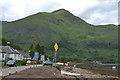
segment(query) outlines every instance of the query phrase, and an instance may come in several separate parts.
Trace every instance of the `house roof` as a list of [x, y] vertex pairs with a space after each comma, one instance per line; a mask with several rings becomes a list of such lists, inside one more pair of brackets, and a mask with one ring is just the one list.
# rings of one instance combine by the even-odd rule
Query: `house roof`
[[0, 53], [4, 53], [13, 54], [20, 54], [14, 50], [14, 49], [9, 46], [0, 46]]
[[20, 54], [27, 58], [31, 58], [31, 56], [27, 53], [21, 50], [17, 50]]

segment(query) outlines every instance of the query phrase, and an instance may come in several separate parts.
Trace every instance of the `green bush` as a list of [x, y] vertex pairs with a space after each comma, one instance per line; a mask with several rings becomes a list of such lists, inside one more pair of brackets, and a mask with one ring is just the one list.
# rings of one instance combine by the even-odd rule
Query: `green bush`
[[42, 62], [44, 61], [40, 61], [40, 64], [44, 63]]
[[21, 60], [21, 65], [26, 65], [27, 61], [25, 60]]
[[14, 60], [11, 58], [7, 57], [8, 62], [10, 60]]
[[1, 60], [3, 62], [6, 60]]
[[34, 63], [30, 63], [29, 65], [34, 65]]
[[61, 70], [61, 66], [59, 65], [57, 65], [53, 67], [56, 67], [57, 70], [58, 68], [59, 72]]
[[36, 62], [31, 62], [30, 65], [32, 65], [36, 64]]
[[34, 62], [30, 63], [30, 65], [37, 65], [35, 64], [37, 63]]
[[17, 63], [17, 65], [26, 65], [27, 61], [25, 60], [15, 60]]
[[17, 65], [21, 65], [21, 60], [15, 60], [17, 63]]
[[37, 60], [37, 64], [40, 64], [40, 62], [41, 61]]
[[43, 62], [41, 60], [37, 60], [37, 64], [41, 64]]

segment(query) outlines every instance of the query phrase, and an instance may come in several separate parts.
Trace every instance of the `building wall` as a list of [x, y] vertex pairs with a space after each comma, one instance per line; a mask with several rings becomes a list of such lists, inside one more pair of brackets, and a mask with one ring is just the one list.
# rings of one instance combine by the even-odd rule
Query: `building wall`
[[23, 56], [23, 59], [27, 60], [25, 59], [30, 59], [32, 58], [28, 58]]
[[0, 53], [0, 60], [2, 60], [2, 53]]
[[23, 60], [23, 56], [21, 54], [18, 56], [18, 60]]
[[[5, 58], [6, 56], [13, 59], [14, 60], [21, 60], [26, 59], [30, 59], [32, 58], [27, 58], [23, 56], [20, 54], [10, 54], [4, 53], [0, 53], [0, 60], [5, 60]], [[4, 59], [3, 57], [4, 55]]]
[[18, 59], [16, 60], [21, 60], [24, 59], [20, 56], [22, 55], [16, 54], [10, 54], [4, 53], [0, 53], [0, 60], [5, 60], [5, 57], [8, 57], [14, 59], [12, 60]]
[[6, 57], [10, 56], [6, 53], [0, 53], [0, 60], [5, 60], [5, 56]]
[[14, 60], [22, 60], [22, 58], [20, 54], [10, 54], [10, 56], [8, 56]]

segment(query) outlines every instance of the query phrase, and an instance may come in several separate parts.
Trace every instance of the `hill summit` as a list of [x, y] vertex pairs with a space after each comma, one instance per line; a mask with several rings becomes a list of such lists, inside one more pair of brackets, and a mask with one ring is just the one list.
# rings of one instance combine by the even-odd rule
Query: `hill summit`
[[21, 46], [23, 49], [28, 50], [31, 44], [33, 44], [40, 43], [40, 44], [45, 46], [45, 52], [50, 55], [54, 55], [54, 43], [57, 42], [59, 47], [59, 49], [57, 53], [57, 56], [61, 57], [62, 56], [66, 57], [66, 59], [71, 60], [75, 62], [82, 62], [95, 61], [99, 61], [103, 63], [116, 63], [117, 61], [117, 51], [118, 51], [117, 47], [118, 41], [117, 43], [118, 35], [118, 29], [117, 31], [118, 26], [114, 25], [105, 25], [101, 26], [101, 25], [96, 26], [89, 24], [83, 20], [78, 17], [74, 16], [73, 14], [68, 11], [64, 9], [60, 9], [50, 13], [44, 12], [40, 12], [36, 14], [32, 15], [29, 16], [22, 19], [11, 22], [7, 22], [3, 23], [3, 37]]

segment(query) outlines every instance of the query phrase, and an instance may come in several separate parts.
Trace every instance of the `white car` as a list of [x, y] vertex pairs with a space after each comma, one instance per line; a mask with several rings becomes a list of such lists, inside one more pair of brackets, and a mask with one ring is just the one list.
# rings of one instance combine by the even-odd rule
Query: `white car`
[[28, 59], [27, 64], [31, 63], [30, 59], [29, 61]]

